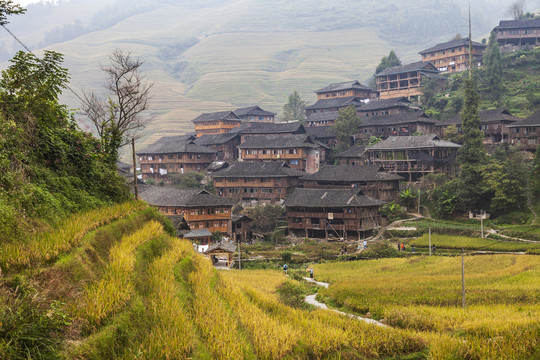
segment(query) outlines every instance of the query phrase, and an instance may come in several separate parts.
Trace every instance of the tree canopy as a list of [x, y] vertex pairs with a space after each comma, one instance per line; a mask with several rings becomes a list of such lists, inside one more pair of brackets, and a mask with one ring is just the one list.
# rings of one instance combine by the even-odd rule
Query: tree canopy
[[386, 69], [395, 66], [401, 66], [402, 64], [399, 58], [394, 51], [395, 50], [391, 50], [388, 56], [386, 56], [382, 58], [380, 63], [377, 67], [375, 73], [376, 74], [377, 74]]
[[289, 95], [287, 102], [283, 107], [284, 112], [283, 113], [283, 120], [288, 122], [291, 121], [301, 121], [301, 122], [305, 121], [305, 110], [306, 104], [297, 91], [296, 90]]
[[501, 61], [501, 56], [496, 37], [496, 33], [492, 31], [489, 39], [487, 48], [484, 56], [484, 60], [486, 76], [486, 84], [491, 93], [492, 99], [494, 100], [498, 100], [504, 91], [503, 80], [503, 73]]
[[358, 127], [361, 123], [361, 120], [358, 115], [355, 107], [351, 105], [344, 109], [340, 109], [338, 117], [335, 122], [334, 127], [337, 137], [337, 146], [338, 150], [343, 151], [348, 149], [354, 142], [353, 137], [358, 131]]
[[7, 16], [12, 15], [25, 14], [26, 10], [18, 4], [14, 4], [12, 0], [0, 0], [0, 24], [1, 26], [5, 25], [9, 23], [7, 20]]

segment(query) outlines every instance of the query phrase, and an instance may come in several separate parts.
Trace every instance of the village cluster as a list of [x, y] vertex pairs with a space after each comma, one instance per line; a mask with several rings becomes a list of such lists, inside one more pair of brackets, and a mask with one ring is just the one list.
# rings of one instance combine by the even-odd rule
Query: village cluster
[[[318, 101], [306, 107], [305, 122], [275, 123], [275, 114], [256, 106], [203, 114], [193, 120], [195, 133], [164, 138], [137, 152], [143, 182], [150, 179], [165, 186], [142, 186], [140, 194], [143, 199], [174, 219], [182, 235], [202, 245], [205, 251], [213, 233], [219, 231], [238, 241], [250, 241], [250, 219], [244, 215], [232, 215], [232, 205], [281, 204], [285, 207], [289, 233], [304, 237], [360, 239], [386, 223], [379, 210], [383, 203], [399, 199], [400, 182], [419, 182], [427, 174], [453, 174], [456, 169], [456, 156], [460, 145], [442, 139], [443, 128], [454, 124], [460, 132], [461, 120], [458, 116], [442, 122], [431, 118], [410, 101], [422, 95], [420, 83], [424, 77], [444, 78], [441, 74], [463, 71], [469, 68], [469, 39], [457, 39], [421, 51], [422, 61], [388, 68], [376, 74], [377, 89], [372, 89], [356, 81], [332, 84], [315, 91]], [[525, 119], [513, 116], [506, 109], [480, 111], [481, 126], [488, 144], [508, 143], [521, 145], [524, 150], [535, 151], [540, 137], [540, 111]], [[500, 46], [540, 45], [540, 19], [526, 20], [502, 21], [495, 29]], [[338, 117], [338, 111], [353, 105], [362, 121], [354, 138], [354, 145], [347, 151], [330, 156], [332, 148], [336, 145], [336, 135], [332, 126]], [[170, 176], [191, 171], [204, 172], [212, 180], [216, 195], [201, 189], [178, 189], [166, 186]], [[481, 66], [485, 44], [472, 42], [473, 66]], [[373, 135], [383, 140], [379, 143], [365, 146]]]

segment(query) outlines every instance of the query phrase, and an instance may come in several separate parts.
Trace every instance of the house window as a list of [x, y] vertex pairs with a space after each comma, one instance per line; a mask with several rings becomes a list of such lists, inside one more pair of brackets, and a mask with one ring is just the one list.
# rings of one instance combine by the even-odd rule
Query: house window
[[298, 165], [298, 160], [290, 160], [289, 164], [290, 163], [292, 165]]
[[289, 154], [296, 154], [296, 149], [289, 149]]

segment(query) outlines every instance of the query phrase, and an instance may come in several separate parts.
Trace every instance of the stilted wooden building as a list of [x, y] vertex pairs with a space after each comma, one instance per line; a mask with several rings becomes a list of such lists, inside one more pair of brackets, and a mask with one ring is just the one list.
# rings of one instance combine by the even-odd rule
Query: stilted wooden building
[[440, 76], [437, 68], [430, 62], [425, 63], [421, 61], [402, 66], [396, 66], [388, 68], [375, 75], [380, 99], [400, 98], [404, 97], [408, 98], [421, 96], [420, 84], [422, 79], [426, 77], [437, 78], [446, 81], [446, 78]]
[[[426, 63], [430, 62], [442, 73], [451, 73], [463, 71], [469, 69], [469, 38], [464, 38], [438, 44], [419, 53], [422, 57], [422, 61]], [[472, 47], [473, 67], [480, 67], [482, 63], [483, 53], [486, 47], [484, 44], [472, 41]]]

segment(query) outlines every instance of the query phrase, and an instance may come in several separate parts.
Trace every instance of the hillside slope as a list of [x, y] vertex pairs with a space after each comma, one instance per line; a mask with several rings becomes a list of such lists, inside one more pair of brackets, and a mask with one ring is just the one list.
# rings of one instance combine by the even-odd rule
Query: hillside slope
[[[45, 19], [37, 19], [31, 6], [27, 17], [35, 22], [25, 33], [25, 16], [12, 19], [11, 25], [23, 40], [37, 47], [54, 31], [68, 37], [67, 41], [50, 44], [48, 48], [64, 53], [74, 88], [87, 91], [100, 90], [103, 78], [98, 65], [107, 63], [107, 56], [116, 46], [145, 60], [145, 71], [155, 83], [152, 115], [156, 121], [149, 128], [141, 147], [165, 134], [183, 133], [192, 129], [191, 120], [203, 111], [214, 111], [258, 103], [268, 110], [279, 112], [288, 94], [297, 89], [308, 103], [316, 99], [312, 91], [329, 83], [354, 79], [367, 80], [382, 57], [394, 48], [404, 62], [419, 60], [418, 51], [437, 42], [447, 40], [456, 34], [466, 32], [465, 1], [435, 2], [424, 0], [405, 2], [394, 0], [379, 3], [372, 0], [331, 2], [319, 0], [285, 1], [236, 0], [224, 1], [207, 0], [195, 3], [188, 1], [136, 1], [127, 6], [124, 0], [119, 0], [106, 5], [99, 1], [91, 9], [85, 0], [69, 5], [63, 25], [58, 19], [64, 6], [39, 8], [50, 12], [55, 23], [47, 23]], [[476, 34], [484, 34], [494, 26], [505, 11], [497, 1], [485, 0], [473, 3], [473, 18]], [[65, 101], [73, 108], [79, 108], [78, 99], [66, 93]], [[11, 44], [12, 40], [3, 33], [0, 43]], [[43, 34], [36, 33], [35, 28], [43, 29]], [[67, 34], [77, 34], [74, 39]]]

